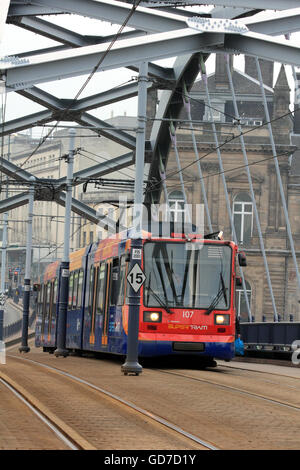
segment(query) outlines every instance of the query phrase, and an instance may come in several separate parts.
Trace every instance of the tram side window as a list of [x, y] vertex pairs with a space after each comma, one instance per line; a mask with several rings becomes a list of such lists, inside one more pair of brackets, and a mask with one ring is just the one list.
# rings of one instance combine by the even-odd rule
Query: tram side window
[[120, 285], [120, 281], [119, 262], [119, 258], [115, 258], [113, 261], [112, 268], [112, 281], [110, 297], [110, 305], [116, 305], [117, 303], [118, 296]]
[[47, 289], [47, 284], [44, 284], [43, 287], [43, 291], [42, 306], [42, 310], [43, 322], [45, 321], [46, 311], [46, 305]]
[[39, 291], [38, 291], [37, 308], [37, 314], [40, 318], [42, 316], [43, 308], [43, 286], [42, 284]]
[[92, 312], [93, 301], [94, 285], [95, 271], [95, 267], [93, 266], [91, 266], [90, 275], [89, 292], [89, 299], [88, 303], [89, 311]]
[[74, 273], [73, 290], [73, 309], [76, 309], [77, 305], [77, 299], [78, 281], [78, 271]]
[[83, 278], [83, 272], [81, 269], [78, 274], [78, 288], [77, 305], [79, 307], [81, 307], [82, 303], [82, 296]]
[[68, 308], [71, 309], [72, 309], [73, 290], [73, 287], [74, 273], [71, 273], [69, 279], [69, 287], [68, 304]]
[[106, 287], [105, 280], [105, 263], [101, 263], [99, 270], [98, 285], [97, 293], [98, 291], [97, 308], [97, 313], [101, 315], [104, 311], [104, 304]]
[[51, 287], [51, 283], [49, 282], [47, 283], [46, 292], [46, 314], [48, 314], [49, 316], [50, 310], [50, 301]]
[[124, 303], [125, 292], [126, 280], [126, 264], [125, 257], [124, 255], [121, 259], [120, 271], [119, 276], [119, 287], [118, 292], [117, 305], [123, 305]]

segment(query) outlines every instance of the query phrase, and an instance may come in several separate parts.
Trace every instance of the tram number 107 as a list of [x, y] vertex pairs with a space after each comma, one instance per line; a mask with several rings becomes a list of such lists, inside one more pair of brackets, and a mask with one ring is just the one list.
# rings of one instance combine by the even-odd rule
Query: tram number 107
[[191, 319], [193, 317], [194, 313], [194, 311], [184, 311], [182, 312], [183, 318]]

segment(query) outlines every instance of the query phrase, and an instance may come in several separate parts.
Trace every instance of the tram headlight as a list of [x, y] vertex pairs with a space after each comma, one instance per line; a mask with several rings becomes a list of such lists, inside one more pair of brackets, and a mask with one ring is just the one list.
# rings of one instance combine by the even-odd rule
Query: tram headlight
[[215, 324], [220, 325], [229, 325], [230, 323], [230, 315], [226, 314], [216, 314], [215, 317]]
[[151, 311], [144, 311], [143, 317], [143, 321], [146, 322], [161, 322], [162, 318], [162, 314], [161, 312]]

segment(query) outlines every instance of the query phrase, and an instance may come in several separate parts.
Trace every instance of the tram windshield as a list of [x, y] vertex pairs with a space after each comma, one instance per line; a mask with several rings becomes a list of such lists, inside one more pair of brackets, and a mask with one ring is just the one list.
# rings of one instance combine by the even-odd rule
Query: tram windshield
[[144, 266], [146, 278], [144, 286], [144, 305], [148, 307], [164, 307], [168, 312], [170, 308], [196, 308], [207, 309], [208, 314], [214, 309], [228, 309], [230, 305], [230, 286], [232, 250], [229, 246], [213, 244], [172, 242], [147, 242], [144, 246]]

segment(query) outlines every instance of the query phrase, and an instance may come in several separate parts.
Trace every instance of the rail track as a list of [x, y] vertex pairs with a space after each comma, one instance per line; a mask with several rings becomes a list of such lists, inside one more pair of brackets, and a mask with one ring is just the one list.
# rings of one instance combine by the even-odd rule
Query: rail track
[[[86, 447], [79, 447], [72, 433], [63, 432], [77, 448], [117, 449], [139, 449], [154, 449], [182, 450], [189, 449], [264, 449], [269, 446], [273, 449], [298, 449], [297, 430], [300, 424], [300, 401], [298, 395], [297, 373], [292, 377], [280, 374], [243, 369], [222, 364], [216, 369], [206, 370], [188, 369], [178, 366], [173, 368], [165, 365], [157, 367], [144, 367], [144, 372], [140, 378], [129, 379], [120, 374], [119, 362], [110, 358], [81, 357], [73, 356], [68, 359], [57, 360], [50, 356], [33, 350], [31, 357], [16, 355], [13, 350], [7, 354], [9, 364], [14, 370], [16, 363], [36, 374], [36, 381], [41, 374], [53, 382], [59, 378], [71, 387], [69, 395], [62, 396], [62, 402], [68, 401], [68, 396], [83, 394], [85, 402], [92, 402], [97, 397], [96, 414], [104, 401], [106, 407], [113, 407], [114, 413], [121, 417], [114, 420], [101, 411], [100, 419], [111, 439], [104, 442], [95, 442], [82, 427], [82, 423], [90, 417], [91, 409], [80, 415], [80, 407], [72, 403], [75, 412], [67, 419], [50, 403], [44, 402], [48, 408], [82, 437], [86, 438]], [[130, 424], [133, 418], [147, 422], [149, 434], [145, 435], [140, 423]], [[129, 429], [135, 425], [134, 437], [130, 435], [126, 443], [124, 440], [129, 424]], [[264, 430], [267, 422], [268, 429], [268, 438], [266, 441]], [[79, 413], [76, 423], [72, 424], [73, 417]], [[95, 431], [103, 435], [103, 429]], [[121, 424], [124, 417], [126, 425]], [[115, 447], [109, 447], [113, 441]], [[143, 447], [148, 440], [147, 447]]]
[[[142, 408], [129, 401], [125, 400], [119, 396], [99, 387], [94, 384], [67, 372], [31, 359], [15, 356], [9, 353], [8, 357], [15, 361], [22, 361], [31, 365], [59, 375], [70, 381], [75, 382], [86, 389], [96, 392], [99, 399], [108, 399], [124, 413], [135, 414], [140, 418], [141, 416], [157, 428], [158, 425], [162, 433], [171, 433], [172, 439], [179, 437], [179, 442], [185, 448], [204, 450], [219, 450], [216, 446], [186, 431], [173, 423]], [[74, 450], [90, 450], [99, 448], [94, 443], [83, 437], [76, 429], [65, 422], [63, 418], [46, 408], [41, 401], [35, 399], [18, 383], [0, 372], [1, 381], [12, 391], [29, 406], [31, 410], [39, 416], [69, 447]]]
[[[276, 399], [272, 398], [269, 396], [256, 393], [237, 387], [229, 385], [224, 384], [217, 381], [205, 379], [204, 378], [194, 377], [185, 373], [158, 369], [155, 369], [159, 372], [165, 374], [174, 375], [186, 379], [208, 384], [227, 390], [239, 393], [257, 399], [266, 401], [272, 404], [287, 407], [291, 409], [296, 411], [300, 411], [300, 405], [294, 404]], [[275, 385], [279, 385], [279, 383], [268, 381], [268, 383], [271, 383]], [[296, 389], [294, 390], [299, 390], [297, 386], [293, 387], [290, 387]], [[267, 382], [265, 379], [264, 382]]]
[[59, 439], [71, 450], [83, 450], [82, 445], [78, 442], [75, 443], [73, 438], [71, 441], [70, 436], [67, 436], [65, 432], [62, 432], [61, 426], [57, 425], [54, 421], [58, 421], [52, 419], [43, 412], [40, 407], [33, 403], [33, 401], [29, 398], [27, 393], [24, 394], [24, 391], [21, 391], [19, 385], [12, 383], [7, 377], [6, 379], [0, 378], [0, 383], [4, 386], [10, 391], [28, 408], [38, 417], [40, 421], [44, 423], [56, 436]]

